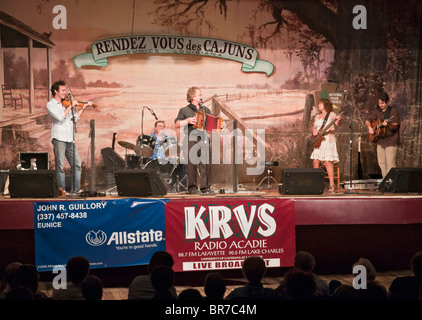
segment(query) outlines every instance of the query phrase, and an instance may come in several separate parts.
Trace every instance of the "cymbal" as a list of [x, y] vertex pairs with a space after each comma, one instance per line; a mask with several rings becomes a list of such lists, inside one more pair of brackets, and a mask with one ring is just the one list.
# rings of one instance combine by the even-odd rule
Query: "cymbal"
[[124, 141], [118, 141], [118, 144], [125, 148], [130, 149], [132, 149], [133, 150], [135, 146], [132, 143]]
[[150, 148], [151, 147], [145, 145], [141, 146], [142, 145], [137, 144], [134, 148], [135, 153], [139, 156], [144, 156], [142, 157], [148, 158], [152, 156], [154, 152], [154, 150]]

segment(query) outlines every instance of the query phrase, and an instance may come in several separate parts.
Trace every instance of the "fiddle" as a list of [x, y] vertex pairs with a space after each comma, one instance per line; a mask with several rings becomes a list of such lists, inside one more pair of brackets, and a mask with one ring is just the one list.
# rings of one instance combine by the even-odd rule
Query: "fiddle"
[[[97, 105], [92, 103], [93, 102], [87, 101], [85, 101], [73, 100], [78, 102], [78, 105], [75, 106], [78, 108], [82, 108], [86, 103], [96, 109]], [[65, 98], [61, 100], [61, 102], [64, 107], [68, 107], [71, 106], [72, 102], [68, 95]]]

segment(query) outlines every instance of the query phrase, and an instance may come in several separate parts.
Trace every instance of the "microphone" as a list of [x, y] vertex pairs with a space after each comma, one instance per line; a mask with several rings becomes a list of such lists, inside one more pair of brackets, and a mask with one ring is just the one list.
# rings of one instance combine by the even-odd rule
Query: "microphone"
[[200, 102], [199, 104], [201, 108], [205, 108], [204, 107], [203, 99], [201, 97]]
[[152, 115], [154, 116], [156, 121], [158, 120], [158, 118], [154, 111], [151, 109], [149, 109]]
[[158, 120], [158, 118], [154, 111], [151, 110], [152, 115], [154, 116], [156, 121]]
[[145, 108], [147, 108], [154, 117], [157, 122], [158, 118], [154, 111], [148, 107], [146, 105]]

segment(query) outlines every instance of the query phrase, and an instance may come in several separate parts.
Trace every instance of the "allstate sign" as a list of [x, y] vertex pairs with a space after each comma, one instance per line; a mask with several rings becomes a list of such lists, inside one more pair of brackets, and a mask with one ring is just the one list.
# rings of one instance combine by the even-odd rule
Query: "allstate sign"
[[100, 230], [99, 230], [96, 232], [92, 230], [86, 234], [86, 242], [92, 246], [99, 246], [105, 243], [107, 239], [107, 236], [104, 231]]
[[34, 203], [35, 254], [38, 271], [46, 271], [51, 270], [57, 265], [65, 265], [70, 258], [76, 256], [84, 256], [89, 260], [92, 268], [111, 267], [148, 264], [153, 253], [160, 250], [165, 250], [165, 230], [164, 207], [168, 200], [144, 199], [129, 199], [105, 200], [38, 202]]

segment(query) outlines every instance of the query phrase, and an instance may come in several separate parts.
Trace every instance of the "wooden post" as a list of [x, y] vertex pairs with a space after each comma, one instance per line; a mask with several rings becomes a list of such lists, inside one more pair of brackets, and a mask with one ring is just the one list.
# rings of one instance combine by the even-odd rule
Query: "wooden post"
[[29, 75], [29, 113], [31, 114], [33, 113], [34, 101], [34, 95], [35, 87], [34, 83], [33, 62], [33, 41], [32, 39], [28, 37], [28, 55]]
[[303, 127], [302, 129], [305, 133], [309, 126], [310, 116], [311, 116], [312, 108], [315, 104], [314, 94], [307, 94], [306, 97], [304, 109], [303, 122]]
[[238, 192], [238, 185], [237, 180], [238, 182], [237, 173], [237, 169], [238, 153], [238, 149], [237, 124], [237, 120], [233, 120], [233, 155], [232, 162], [233, 160], [232, 167], [232, 171], [233, 169], [232, 176], [233, 192], [236, 193]]
[[95, 191], [96, 187], [96, 176], [95, 157], [95, 120], [91, 119], [90, 124], [91, 132], [90, 130], [91, 144], [91, 167], [90, 186], [90, 191]]
[[[1, 45], [1, 40], [2, 42], [1, 35], [1, 24], [0, 26], [0, 85], [3, 85], [4, 83], [4, 66], [3, 53], [3, 49]], [[2, 89], [0, 92], [0, 122], [3, 118], [3, 109], [4, 107], [3, 102], [3, 98]], [[1, 135], [2, 129], [0, 129], [0, 146], [1, 144]]]
[[309, 154], [308, 149], [307, 138], [311, 135], [308, 131], [309, 125], [312, 109], [315, 104], [314, 94], [307, 94], [306, 97], [304, 109], [303, 119], [302, 132], [302, 136], [299, 141], [300, 145], [299, 146], [302, 151], [303, 156], [302, 161], [302, 163], [305, 167], [309, 160], [310, 152]]
[[51, 69], [50, 62], [51, 64], [51, 51], [50, 47], [47, 47], [47, 73], [48, 81], [47, 86], [48, 96], [48, 100], [49, 102], [52, 98], [52, 95], [50, 89], [52, 84]]

